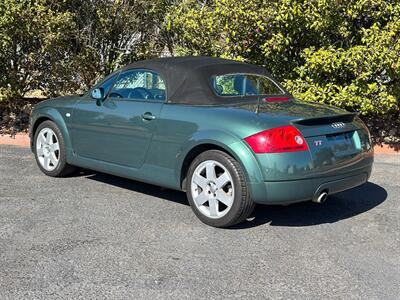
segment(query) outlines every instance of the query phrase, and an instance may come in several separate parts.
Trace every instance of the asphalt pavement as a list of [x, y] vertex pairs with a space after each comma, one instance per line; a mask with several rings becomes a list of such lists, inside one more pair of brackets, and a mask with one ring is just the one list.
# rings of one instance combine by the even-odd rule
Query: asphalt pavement
[[400, 291], [400, 155], [377, 155], [371, 180], [362, 186], [330, 197], [324, 204], [304, 203], [286, 206], [257, 206], [252, 218], [240, 225], [230, 229], [217, 229], [202, 224], [192, 212], [183, 193], [100, 173], [85, 171], [70, 178], [50, 178], [40, 172], [29, 149], [11, 146], [0, 146], [0, 299], [236, 299], [399, 299]]

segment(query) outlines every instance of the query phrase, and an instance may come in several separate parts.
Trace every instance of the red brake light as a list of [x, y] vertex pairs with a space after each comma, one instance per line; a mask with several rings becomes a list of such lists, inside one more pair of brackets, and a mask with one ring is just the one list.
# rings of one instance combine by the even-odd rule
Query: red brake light
[[287, 97], [267, 97], [263, 99], [265, 103], [266, 102], [276, 102], [287, 101], [290, 99]]
[[293, 126], [284, 126], [263, 131], [254, 135], [245, 138], [245, 140], [253, 150], [256, 153], [274, 153], [285, 152], [308, 151], [308, 146], [306, 141], [299, 131]]

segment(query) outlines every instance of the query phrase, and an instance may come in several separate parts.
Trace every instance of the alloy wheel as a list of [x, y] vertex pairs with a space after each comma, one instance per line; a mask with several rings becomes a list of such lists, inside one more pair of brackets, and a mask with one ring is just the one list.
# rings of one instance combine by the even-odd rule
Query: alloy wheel
[[192, 197], [197, 208], [202, 214], [210, 218], [217, 219], [226, 215], [231, 208], [234, 200], [234, 183], [231, 175], [227, 169], [219, 162], [212, 160], [206, 160], [198, 165], [193, 173], [191, 180], [191, 189]]
[[36, 143], [36, 154], [39, 162], [42, 167], [47, 171], [53, 171], [58, 166], [60, 157], [60, 148], [59, 143], [57, 137], [55, 133], [52, 129], [48, 128], [43, 128], [37, 136]]

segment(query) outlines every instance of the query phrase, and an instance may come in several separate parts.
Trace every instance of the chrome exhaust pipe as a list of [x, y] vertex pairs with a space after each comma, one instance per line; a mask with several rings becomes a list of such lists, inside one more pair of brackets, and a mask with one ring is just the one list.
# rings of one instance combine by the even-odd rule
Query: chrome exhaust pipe
[[321, 203], [325, 202], [328, 196], [328, 192], [326, 191], [322, 191], [318, 196], [313, 198], [313, 202], [320, 203]]

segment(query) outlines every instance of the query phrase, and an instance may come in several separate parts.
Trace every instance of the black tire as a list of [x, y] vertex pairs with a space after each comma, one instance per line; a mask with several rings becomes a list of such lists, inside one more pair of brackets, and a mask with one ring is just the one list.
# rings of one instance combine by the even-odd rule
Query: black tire
[[[36, 130], [34, 135], [33, 148], [34, 153], [37, 164], [42, 172], [47, 175], [53, 177], [64, 177], [72, 174], [77, 171], [77, 167], [68, 164], [66, 160], [65, 142], [61, 132], [57, 125], [53, 121], [48, 120], [41, 123]], [[57, 138], [59, 145], [59, 161], [55, 169], [51, 171], [44, 169], [39, 161], [37, 150], [37, 144], [38, 134], [45, 128], [50, 128], [55, 134]]]
[[[217, 150], [208, 150], [197, 156], [192, 162], [187, 173], [186, 186], [186, 192], [188, 200], [193, 211], [202, 222], [213, 227], [229, 227], [242, 222], [249, 217], [253, 210], [255, 205], [251, 199], [246, 179], [243, 171], [239, 163], [229, 155], [224, 152]], [[223, 165], [229, 172], [231, 174], [234, 185], [234, 198], [233, 203], [229, 211], [223, 216], [217, 219], [208, 217], [201, 212], [199, 210], [194, 202], [191, 189], [191, 180], [194, 172], [199, 164], [208, 160], [213, 160]]]

